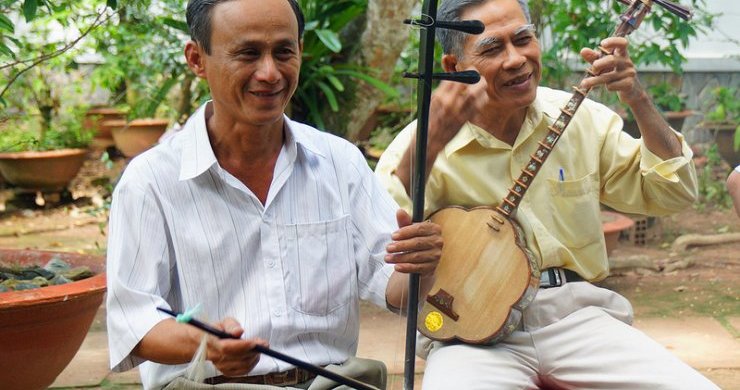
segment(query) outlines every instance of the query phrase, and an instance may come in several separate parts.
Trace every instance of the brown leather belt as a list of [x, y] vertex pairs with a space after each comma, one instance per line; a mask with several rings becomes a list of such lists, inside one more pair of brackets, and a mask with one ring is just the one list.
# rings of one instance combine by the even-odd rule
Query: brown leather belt
[[206, 384], [214, 385], [228, 383], [260, 384], [281, 386], [282, 385], [293, 385], [305, 382], [316, 377], [316, 374], [301, 368], [294, 368], [286, 371], [271, 373], [260, 375], [233, 377], [218, 376], [205, 379]]

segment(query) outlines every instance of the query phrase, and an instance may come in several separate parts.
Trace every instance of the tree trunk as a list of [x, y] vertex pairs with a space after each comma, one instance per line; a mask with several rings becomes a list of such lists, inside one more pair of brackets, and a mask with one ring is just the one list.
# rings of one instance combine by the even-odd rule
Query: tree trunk
[[[414, 6], [417, 2], [412, 0], [369, 0], [366, 15], [366, 25], [357, 51], [349, 62], [361, 64], [376, 71], [374, 76], [386, 83], [390, 81], [398, 58], [408, 40], [410, 28], [402, 23], [404, 19], [412, 17], [411, 13]], [[369, 139], [369, 130], [363, 128], [366, 123], [385, 96], [382, 92], [367, 83], [359, 81], [355, 89], [354, 95], [350, 100], [351, 111], [344, 117], [346, 125], [345, 137], [353, 143]]]

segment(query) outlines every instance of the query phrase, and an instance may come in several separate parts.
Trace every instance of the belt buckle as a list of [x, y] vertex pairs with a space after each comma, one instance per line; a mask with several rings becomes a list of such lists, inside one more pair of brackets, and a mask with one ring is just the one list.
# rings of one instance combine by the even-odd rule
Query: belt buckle
[[266, 376], [265, 379], [265, 384], [270, 385], [292, 385], [298, 383], [298, 374], [296, 369], [291, 369], [286, 371], [273, 373]]
[[543, 288], [558, 287], [563, 284], [563, 280], [561, 276], [560, 269], [558, 268], [548, 268], [541, 273], [540, 287]]

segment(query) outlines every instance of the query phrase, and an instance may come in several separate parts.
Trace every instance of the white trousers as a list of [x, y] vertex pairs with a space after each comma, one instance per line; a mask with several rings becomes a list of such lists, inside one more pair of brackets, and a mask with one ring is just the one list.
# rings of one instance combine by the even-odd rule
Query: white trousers
[[423, 390], [476, 390], [543, 389], [682, 390], [718, 389], [719, 388], [640, 331], [632, 327], [632, 307], [626, 299], [617, 293], [582, 281], [555, 288], [540, 289], [532, 304], [525, 310], [521, 327], [501, 343], [491, 346], [481, 346], [437, 342], [427, 343], [428, 356], [422, 386]]

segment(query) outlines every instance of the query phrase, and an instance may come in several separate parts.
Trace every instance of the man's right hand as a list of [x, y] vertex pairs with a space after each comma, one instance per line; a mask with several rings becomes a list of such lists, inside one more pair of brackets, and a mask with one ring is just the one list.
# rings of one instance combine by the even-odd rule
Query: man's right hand
[[[459, 131], [467, 121], [474, 121], [485, 108], [489, 101], [487, 93], [487, 82], [482, 77], [479, 82], [473, 85], [449, 81], [442, 81], [432, 95], [430, 107], [425, 178], [427, 178], [433, 166], [437, 156]], [[404, 185], [408, 194], [411, 194], [411, 172], [416, 140], [414, 135], [396, 170], [396, 175]]]
[[[209, 336], [207, 343], [207, 359], [213, 362], [216, 368], [225, 376], [239, 376], [247, 374], [255, 367], [258, 362], [261, 354], [254, 349], [256, 345], [260, 345], [264, 347], [268, 347], [268, 343], [264, 340], [258, 338], [244, 339], [220, 339], [214, 336]], [[230, 334], [235, 337], [242, 337], [243, 330], [239, 323], [233, 318], [226, 318], [215, 325], [216, 328]]]

